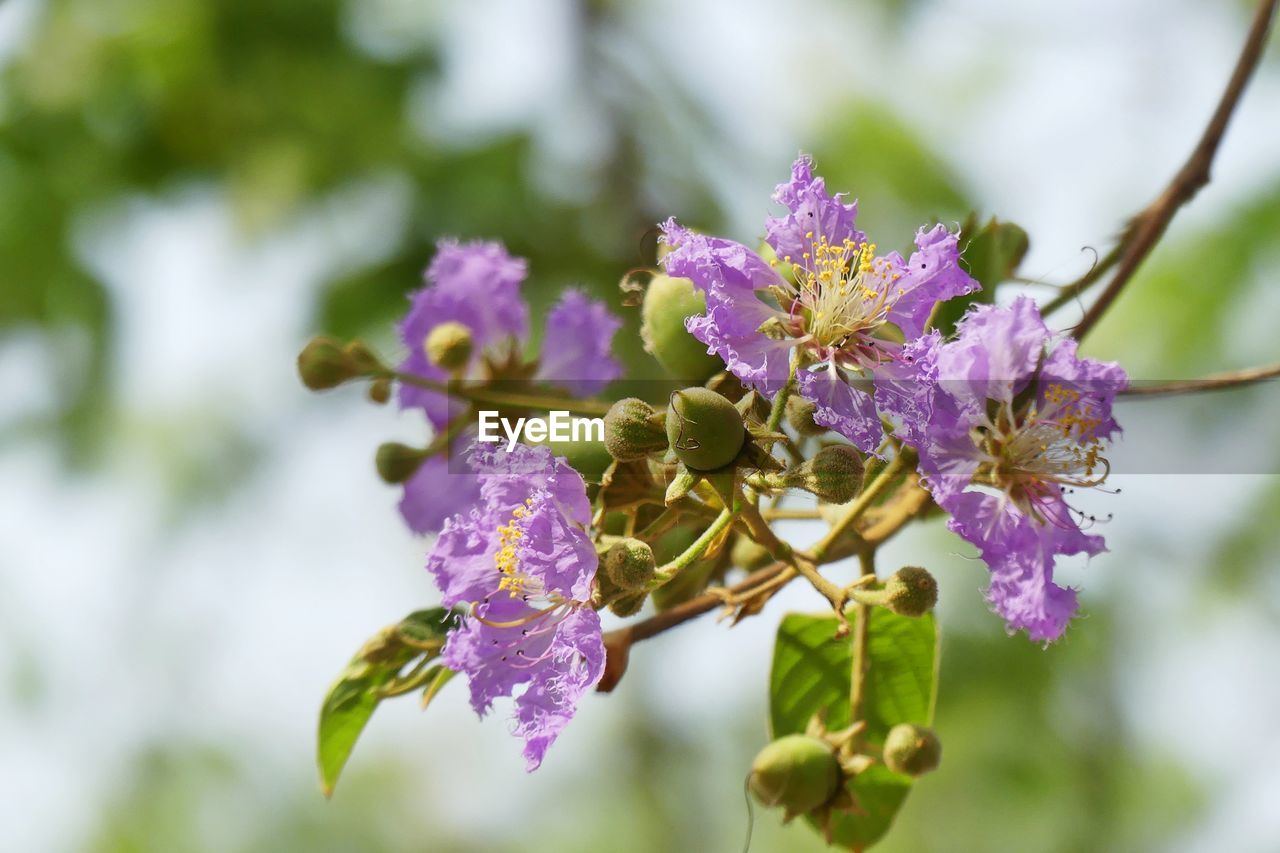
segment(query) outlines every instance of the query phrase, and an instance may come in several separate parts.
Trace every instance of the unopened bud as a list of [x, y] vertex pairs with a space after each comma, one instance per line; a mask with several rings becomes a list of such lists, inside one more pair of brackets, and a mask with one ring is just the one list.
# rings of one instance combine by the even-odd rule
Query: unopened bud
[[638, 591], [645, 589], [654, 576], [656, 568], [656, 561], [651, 547], [645, 542], [632, 538], [625, 538], [614, 543], [604, 557], [603, 564], [606, 575], [613, 584], [621, 590]]
[[424, 347], [429, 362], [434, 365], [451, 373], [461, 370], [468, 364], [473, 348], [473, 339], [470, 329], [465, 325], [456, 321], [446, 321], [434, 327], [427, 336]]
[[841, 504], [853, 499], [860, 492], [863, 468], [862, 459], [855, 449], [847, 445], [832, 445], [822, 449], [812, 458], [781, 476], [782, 485], [793, 488], [800, 488], [812, 493], [822, 500], [830, 503]]
[[687, 330], [685, 322], [688, 317], [706, 314], [706, 303], [704, 295], [696, 290], [689, 279], [672, 277], [659, 273], [652, 277], [646, 289], [641, 311], [641, 336], [645, 347], [671, 376], [688, 382], [701, 382], [722, 368], [721, 360], [707, 353], [706, 345], [699, 341]]
[[818, 425], [814, 419], [816, 404], [794, 393], [788, 398], [785, 409], [785, 413], [789, 424], [802, 436], [810, 436], [821, 435], [829, 430], [825, 427]]
[[900, 569], [887, 580], [884, 587], [884, 606], [896, 614], [909, 617], [918, 617], [932, 610], [937, 601], [938, 592], [936, 580], [928, 571], [920, 567], [907, 566]]
[[298, 356], [297, 363], [299, 374], [305, 386], [312, 390], [322, 390], [329, 389], [361, 376], [366, 373], [339, 342], [329, 337], [317, 336], [307, 343]]
[[767, 806], [782, 806], [787, 817], [810, 812], [824, 805], [836, 795], [841, 781], [840, 766], [831, 746], [817, 738], [800, 734], [793, 734], [777, 739], [765, 747], [753, 761], [749, 783], [751, 791], [761, 803]]
[[892, 771], [911, 776], [919, 776], [934, 769], [939, 765], [941, 756], [941, 744], [934, 732], [928, 728], [907, 723], [894, 726], [886, 737], [883, 754], [885, 765]]
[[661, 421], [652, 407], [647, 403], [637, 398], [624, 398], [611, 406], [604, 419], [605, 446], [613, 458], [623, 462], [640, 460], [651, 454], [660, 453], [667, 449], [667, 437]]
[[746, 435], [743, 417], [728, 399], [706, 388], [691, 387], [672, 393], [666, 420], [667, 438], [678, 459], [691, 469], [703, 471], [715, 470], [731, 463], [742, 448]]
[[368, 396], [371, 401], [380, 405], [388, 402], [390, 398], [392, 389], [392, 381], [388, 378], [384, 377], [375, 380], [370, 383], [368, 390]]
[[376, 469], [381, 479], [390, 484], [403, 483], [413, 476], [426, 458], [425, 451], [395, 442], [387, 442], [378, 447], [375, 458]]

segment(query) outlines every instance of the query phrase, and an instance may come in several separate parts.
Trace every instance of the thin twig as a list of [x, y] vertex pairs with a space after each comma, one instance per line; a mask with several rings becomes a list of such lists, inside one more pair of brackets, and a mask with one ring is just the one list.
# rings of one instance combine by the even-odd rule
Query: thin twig
[[1198, 379], [1175, 381], [1151, 385], [1129, 387], [1119, 393], [1131, 397], [1151, 397], [1210, 391], [1224, 390], [1249, 385], [1280, 376], [1280, 364], [1223, 373]]
[[[855, 625], [851, 651], [852, 661], [851, 665], [850, 722], [855, 723], [862, 719], [865, 680], [867, 671], [867, 646], [869, 635], [870, 607], [863, 602], [855, 605]], [[861, 578], [875, 575], [875, 550], [870, 550], [860, 555]]]
[[1124, 242], [1124, 249], [1114, 276], [1072, 331], [1073, 338], [1081, 339], [1093, 328], [1109, 308], [1163, 235], [1177, 211], [1196, 196], [1199, 190], [1209, 183], [1211, 166], [1227, 126], [1249, 79], [1258, 65], [1269, 29], [1279, 0], [1264, 0], [1259, 5], [1235, 68], [1214, 112], [1199, 141], [1189, 157], [1160, 196], [1135, 217]]

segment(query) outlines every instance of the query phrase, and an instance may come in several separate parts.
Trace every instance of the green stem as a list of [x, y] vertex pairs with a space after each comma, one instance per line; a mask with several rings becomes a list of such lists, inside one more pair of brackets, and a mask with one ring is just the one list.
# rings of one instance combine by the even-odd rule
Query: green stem
[[[850, 720], [855, 723], [863, 718], [863, 706], [865, 691], [865, 683], [868, 665], [867, 654], [867, 647], [869, 636], [870, 607], [864, 603], [856, 603], [855, 608], [855, 622], [852, 645], [852, 658], [850, 700]], [[875, 553], [873, 549], [860, 555], [861, 577], [875, 576]]]
[[766, 427], [770, 431], [777, 430], [785, 413], [786, 403], [796, 387], [796, 378], [800, 361], [800, 351], [797, 347], [792, 353], [788, 378], [786, 382], [773, 399]]
[[470, 388], [395, 371], [388, 371], [386, 376], [401, 382], [474, 402], [487, 403], [547, 411], [559, 410], [586, 416], [603, 416], [608, 412], [611, 404], [605, 401], [585, 400], [537, 394], [510, 393], [483, 388]]
[[681, 571], [700, 558], [716, 537], [732, 524], [737, 514], [735, 509], [725, 508], [699, 537], [682, 553], [666, 564], [658, 568], [649, 586], [650, 592], [670, 581]]
[[808, 580], [815, 589], [828, 599], [838, 615], [842, 616], [847, 597], [845, 591], [822, 575], [813, 563], [802, 556], [796, 554], [792, 546], [779, 538], [765, 520], [756, 505], [747, 503], [742, 508], [741, 517], [755, 541], [767, 549], [774, 558], [791, 566], [797, 572]]

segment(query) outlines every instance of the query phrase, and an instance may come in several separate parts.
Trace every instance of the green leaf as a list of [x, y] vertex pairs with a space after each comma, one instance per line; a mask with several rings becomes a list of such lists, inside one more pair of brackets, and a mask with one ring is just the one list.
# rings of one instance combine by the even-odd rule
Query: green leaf
[[[852, 663], [851, 638], [836, 639], [836, 617], [788, 614], [779, 625], [770, 680], [770, 714], [772, 737], [804, 732], [814, 714], [825, 713], [827, 727], [834, 730], [850, 725], [850, 675]], [[916, 619], [898, 616], [882, 608], [872, 607], [867, 650], [868, 668], [864, 690], [865, 738], [872, 743], [882, 742], [890, 728], [900, 723], [931, 724], [937, 684], [938, 636], [932, 614]], [[910, 789], [913, 780], [877, 765], [858, 775], [848, 786], [866, 814], [847, 814], [834, 817], [832, 842], [849, 849], [862, 851], [885, 835]]]
[[[330, 689], [321, 707], [317, 741], [317, 762], [324, 796], [330, 796], [359, 736], [388, 690], [402, 691], [398, 688], [427, 684], [430, 696], [434, 696], [452, 675], [451, 671], [438, 665], [425, 670], [425, 664], [439, 655], [447, 632], [456, 620], [456, 615], [442, 607], [413, 612], [400, 622], [382, 629], [361, 648]], [[399, 674], [412, 663], [409, 673], [402, 681]]]

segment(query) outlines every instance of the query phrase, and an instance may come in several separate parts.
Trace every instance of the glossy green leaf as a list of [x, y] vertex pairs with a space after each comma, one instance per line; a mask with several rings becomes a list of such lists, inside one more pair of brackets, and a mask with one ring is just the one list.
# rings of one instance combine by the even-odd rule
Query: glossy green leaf
[[[770, 681], [770, 718], [773, 737], [803, 732], [814, 714], [825, 713], [827, 728], [838, 729], [850, 724], [851, 639], [835, 639], [836, 617], [790, 614], [782, 621], [777, 636]], [[931, 614], [917, 620], [895, 615], [881, 608], [872, 608], [868, 644], [868, 669], [864, 692], [867, 741], [880, 743], [892, 726], [905, 722], [928, 725], [932, 719], [937, 683], [938, 646], [936, 625]], [[849, 785], [865, 814], [839, 816], [834, 821], [833, 842], [848, 849], [861, 850], [875, 843], [888, 831], [913, 782], [878, 765], [860, 774]]]
[[403, 681], [405, 687], [427, 685], [427, 701], [448, 681], [453, 673], [440, 665], [426, 669], [425, 664], [439, 656], [447, 632], [456, 617], [443, 607], [413, 612], [400, 622], [382, 629], [362, 647], [330, 689], [322, 705], [317, 736], [317, 763], [325, 796], [330, 796], [357, 740], [388, 690], [400, 688], [401, 671], [413, 664]]

